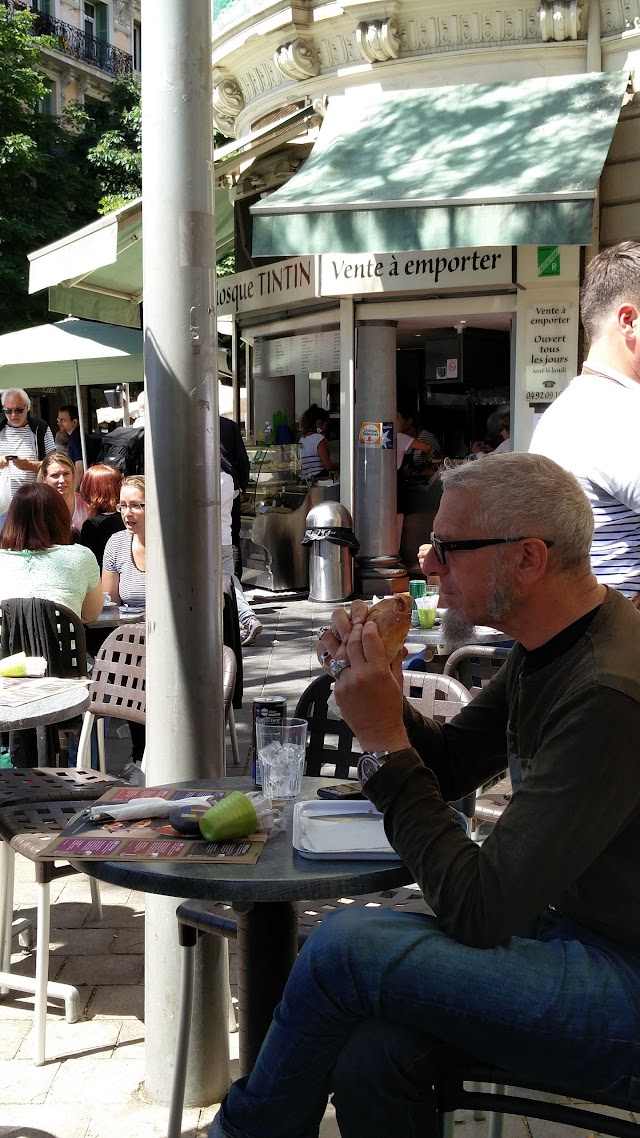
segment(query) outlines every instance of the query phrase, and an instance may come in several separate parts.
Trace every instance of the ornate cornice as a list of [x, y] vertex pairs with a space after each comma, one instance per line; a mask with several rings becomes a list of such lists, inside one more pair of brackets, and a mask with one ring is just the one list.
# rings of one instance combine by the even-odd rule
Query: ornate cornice
[[[541, 0], [539, 11], [540, 29], [542, 38], [544, 42], [554, 41], [559, 42], [569, 39], [576, 40], [580, 29], [581, 5], [575, 0]], [[599, 0], [592, 0], [592, 2], [599, 2]]]
[[218, 130], [228, 135], [234, 135], [235, 120], [244, 106], [245, 100], [239, 85], [232, 76], [224, 76], [214, 85], [212, 98], [214, 122]]
[[392, 18], [358, 23], [356, 30], [356, 41], [364, 59], [370, 63], [381, 62], [400, 57], [400, 43], [396, 21]]
[[604, 0], [601, 4], [601, 18], [602, 34], [607, 35], [619, 33], [625, 31], [640, 29], [640, 5], [639, 0]]
[[280, 45], [273, 54], [273, 61], [276, 68], [285, 79], [300, 81], [316, 77], [320, 72], [320, 63], [315, 46], [312, 41], [299, 37], [287, 43]]

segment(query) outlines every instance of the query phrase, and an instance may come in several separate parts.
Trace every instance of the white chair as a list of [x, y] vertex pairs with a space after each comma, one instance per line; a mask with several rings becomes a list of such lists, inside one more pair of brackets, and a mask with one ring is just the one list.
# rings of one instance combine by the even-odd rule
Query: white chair
[[115, 718], [144, 725], [146, 721], [146, 628], [144, 623], [122, 625], [117, 628], [107, 637], [96, 656], [91, 679], [91, 704], [84, 716], [78, 749], [77, 768], [91, 769], [91, 733], [95, 723], [98, 737], [99, 768], [103, 773], [106, 769], [104, 738], [104, 718]]

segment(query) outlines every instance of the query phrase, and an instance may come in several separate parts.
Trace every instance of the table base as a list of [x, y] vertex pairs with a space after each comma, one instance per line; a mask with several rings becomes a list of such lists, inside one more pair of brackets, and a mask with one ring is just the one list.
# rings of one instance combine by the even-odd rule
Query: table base
[[238, 903], [232, 907], [237, 918], [239, 1012], [239, 1056], [241, 1073], [248, 1073], [254, 1065], [261, 1046], [272, 1020], [275, 1008], [280, 1001], [285, 985], [298, 951], [298, 919], [297, 904], [290, 902], [261, 902], [244, 905]]

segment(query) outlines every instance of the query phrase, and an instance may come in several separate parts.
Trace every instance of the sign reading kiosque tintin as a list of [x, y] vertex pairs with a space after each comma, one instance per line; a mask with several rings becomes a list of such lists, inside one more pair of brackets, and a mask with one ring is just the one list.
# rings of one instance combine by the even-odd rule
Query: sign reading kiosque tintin
[[218, 279], [216, 285], [217, 315], [234, 314], [285, 306], [323, 296], [332, 297], [401, 292], [426, 292], [436, 289], [498, 286], [512, 284], [512, 247], [478, 248], [375, 254], [324, 254], [320, 256], [300, 256]]

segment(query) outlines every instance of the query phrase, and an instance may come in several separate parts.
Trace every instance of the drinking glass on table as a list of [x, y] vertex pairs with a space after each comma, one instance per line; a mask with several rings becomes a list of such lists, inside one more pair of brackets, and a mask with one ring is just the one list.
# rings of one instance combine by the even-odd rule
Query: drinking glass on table
[[417, 609], [420, 627], [427, 629], [433, 627], [435, 621], [439, 596], [439, 587], [426, 585], [425, 592], [423, 596], [416, 597], [415, 604]]
[[269, 723], [259, 719], [256, 723], [256, 735], [258, 759], [262, 773], [262, 791], [265, 797], [288, 800], [293, 800], [300, 795], [302, 778], [304, 770], [308, 724], [306, 719], [291, 718], [277, 723]]

